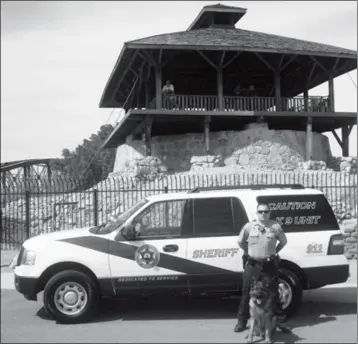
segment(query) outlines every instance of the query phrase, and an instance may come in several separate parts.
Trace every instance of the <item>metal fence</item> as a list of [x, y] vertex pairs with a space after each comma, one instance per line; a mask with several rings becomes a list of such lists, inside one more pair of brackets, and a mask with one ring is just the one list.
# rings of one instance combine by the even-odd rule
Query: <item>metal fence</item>
[[332, 207], [338, 220], [353, 218], [357, 217], [357, 174], [310, 172], [291, 172], [215, 174], [214, 175], [192, 174], [158, 176], [152, 180], [140, 178], [122, 177], [110, 177], [89, 189], [83, 189], [78, 181], [74, 180], [57, 179], [53, 180], [28, 180], [5, 185], [1, 190], [1, 249], [18, 249], [24, 240], [35, 235], [80, 227], [92, 226], [107, 222], [110, 218], [114, 218], [129, 207], [143, 198], [149, 195], [167, 192], [187, 191], [196, 187], [225, 186], [253, 185], [262, 184], [301, 184], [307, 187], [318, 189], [324, 192]]

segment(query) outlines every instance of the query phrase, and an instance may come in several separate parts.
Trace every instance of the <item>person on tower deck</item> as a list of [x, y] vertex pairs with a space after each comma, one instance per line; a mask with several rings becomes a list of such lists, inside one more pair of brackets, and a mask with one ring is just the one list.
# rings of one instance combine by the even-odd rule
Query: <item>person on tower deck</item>
[[257, 95], [257, 93], [254, 85], [250, 85], [248, 91], [248, 95], [251, 97], [256, 97]]
[[[279, 299], [278, 281], [279, 253], [287, 243], [287, 238], [280, 225], [276, 221], [270, 220], [270, 209], [268, 205], [259, 203], [257, 206], [257, 220], [252, 221], [245, 224], [240, 233], [238, 239], [238, 245], [244, 251], [243, 260], [244, 267], [243, 284], [243, 288], [237, 316], [238, 322], [234, 330], [236, 332], [241, 332], [245, 330], [249, 317], [249, 295], [251, 284], [253, 279], [259, 280], [261, 276], [269, 279], [269, 287], [275, 296], [276, 302], [273, 303], [273, 311], [275, 315], [279, 315], [282, 311], [282, 305]], [[290, 331], [281, 324], [277, 326], [284, 332]], [[285, 320], [281, 318], [281, 322]]]
[[170, 80], [166, 80], [166, 84], [164, 86], [162, 90], [162, 94], [166, 96], [170, 95], [174, 95], [175, 89], [174, 91], [174, 87]]
[[166, 84], [163, 86], [162, 90], [162, 94], [164, 97], [164, 108], [167, 108], [168, 106], [171, 108], [175, 107], [176, 105], [174, 97], [175, 90], [173, 85], [170, 80], [166, 80]]

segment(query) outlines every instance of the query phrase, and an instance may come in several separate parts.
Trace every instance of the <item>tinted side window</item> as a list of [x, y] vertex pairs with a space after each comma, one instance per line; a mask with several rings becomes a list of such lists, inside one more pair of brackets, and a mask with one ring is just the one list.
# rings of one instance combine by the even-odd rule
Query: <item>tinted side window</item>
[[271, 219], [279, 222], [285, 232], [314, 231], [331, 230], [335, 230], [339, 229], [338, 223], [332, 210], [327, 200], [324, 195], [283, 195], [279, 196], [261, 196], [257, 197], [257, 201], [260, 202], [267, 203], [271, 210]]
[[154, 203], [136, 217], [135, 222], [138, 223], [138, 229], [140, 233], [139, 239], [155, 237], [173, 237], [180, 236], [182, 231], [183, 211], [186, 200], [173, 200], [171, 201], [165, 201]]
[[223, 197], [219, 198], [194, 199], [193, 203], [194, 223], [194, 236], [210, 236], [231, 235], [235, 235], [234, 219], [233, 215], [232, 198], [228, 197]]

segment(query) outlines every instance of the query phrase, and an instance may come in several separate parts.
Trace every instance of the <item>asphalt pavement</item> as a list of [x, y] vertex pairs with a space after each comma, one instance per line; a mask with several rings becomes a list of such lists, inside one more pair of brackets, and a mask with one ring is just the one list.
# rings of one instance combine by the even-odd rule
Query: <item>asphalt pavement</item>
[[[97, 316], [90, 323], [77, 325], [61, 325], [48, 318], [42, 307], [42, 297], [41, 293], [37, 302], [27, 301], [13, 289], [12, 272], [2, 267], [1, 280], [1, 342], [12, 343], [16, 342], [31, 343], [59, 342], [70, 343], [93, 342], [97, 343], [104, 342], [116, 343], [121, 342], [137, 343], [150, 342], [162, 343], [166, 342], [199, 343], [245, 343], [245, 333], [233, 333], [236, 322], [235, 316], [239, 299], [223, 299], [205, 298], [201, 299], [185, 298], [153, 298], [148, 300], [126, 301], [109, 300], [103, 303]], [[287, 323], [293, 329], [291, 334], [276, 332], [273, 338], [276, 343], [357, 343], [357, 263], [350, 263], [352, 276], [345, 284], [304, 292], [303, 303], [299, 310]]]

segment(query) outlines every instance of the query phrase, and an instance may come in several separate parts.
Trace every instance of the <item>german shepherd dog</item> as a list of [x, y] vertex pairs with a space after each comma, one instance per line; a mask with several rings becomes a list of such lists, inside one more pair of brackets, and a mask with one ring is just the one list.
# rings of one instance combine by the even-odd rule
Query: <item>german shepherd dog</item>
[[253, 343], [253, 336], [258, 335], [262, 340], [265, 339], [265, 343], [272, 343], [271, 337], [273, 333], [276, 328], [276, 317], [273, 313], [273, 303], [275, 300], [273, 293], [269, 289], [266, 283], [254, 279], [250, 290], [249, 311], [250, 309], [249, 330], [247, 337], [247, 343]]

